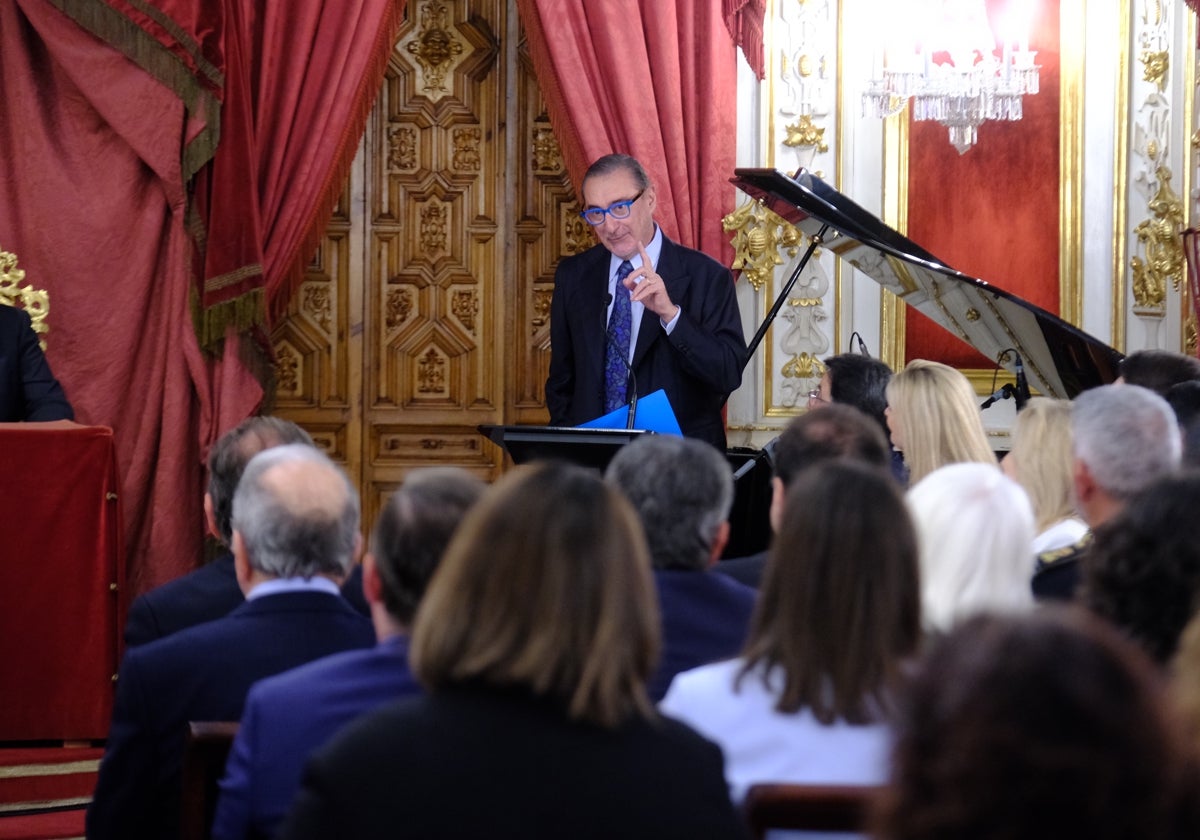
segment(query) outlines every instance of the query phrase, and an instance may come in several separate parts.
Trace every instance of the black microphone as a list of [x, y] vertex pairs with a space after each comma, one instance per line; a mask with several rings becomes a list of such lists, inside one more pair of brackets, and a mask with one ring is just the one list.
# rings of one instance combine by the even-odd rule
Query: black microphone
[[1016, 401], [1016, 410], [1021, 411], [1031, 397], [1031, 393], [1026, 376], [1021, 356], [1016, 350], [1012, 350], [1015, 360], [1015, 371], [1016, 383], [1014, 397]]
[[1006, 383], [985, 400], [980, 406], [981, 410], [989, 408], [998, 401], [1015, 396], [1016, 388], [1010, 383]]
[[[612, 335], [606, 331], [606, 339], [610, 343], [626, 369], [628, 373], [627, 394], [630, 389], [628, 385], [632, 384], [632, 395], [628, 401], [629, 409], [626, 430], [634, 430], [638, 397], [636, 376], [623, 351], [613, 342]], [[612, 305], [613, 296], [609, 292], [606, 296], [606, 306]]]
[[867, 347], [861, 336], [857, 336], [857, 341], [859, 350], [862, 355], [869, 357], [871, 356]]

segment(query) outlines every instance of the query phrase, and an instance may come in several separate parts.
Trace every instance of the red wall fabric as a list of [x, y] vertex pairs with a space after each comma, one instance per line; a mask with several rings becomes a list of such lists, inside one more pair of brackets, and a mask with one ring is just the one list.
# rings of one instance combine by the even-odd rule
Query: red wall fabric
[[[1024, 98], [1024, 118], [1017, 122], [987, 122], [980, 127], [978, 143], [961, 156], [949, 142], [947, 129], [934, 121], [909, 123], [908, 237], [952, 267], [1015, 294], [1051, 312], [1059, 312], [1059, 128], [1060, 86], [1059, 9], [1056, 0], [1038, 4], [1039, 14], [1029, 38], [1041, 66], [1039, 94]], [[911, 308], [906, 315], [906, 358], [929, 358], [962, 368], [986, 368], [995, 364]], [[988, 0], [994, 32], [1003, 6], [1000, 0]]]
[[585, 0], [517, 0], [533, 62], [568, 169], [577, 190], [589, 162], [611, 152], [627, 152], [643, 163], [656, 187], [658, 200], [657, 220], [669, 237], [729, 264], [734, 253], [719, 222], [735, 201], [731, 178], [736, 154], [736, 52], [722, 17], [721, 4], [650, 0], [596, 3]]

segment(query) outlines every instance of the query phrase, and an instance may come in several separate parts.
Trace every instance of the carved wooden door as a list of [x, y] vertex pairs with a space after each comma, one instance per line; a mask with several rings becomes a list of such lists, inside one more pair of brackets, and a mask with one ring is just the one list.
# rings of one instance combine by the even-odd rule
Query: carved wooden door
[[548, 313], [555, 264], [562, 257], [593, 244], [576, 206], [525, 48], [513, 0], [408, 0], [406, 17], [349, 181], [287, 317], [272, 334], [278, 360], [274, 413], [297, 421], [359, 482], [367, 527], [386, 498], [412, 468], [438, 464], [463, 466], [490, 480], [504, 468], [501, 453], [475, 431], [479, 423], [545, 423], [544, 386], [549, 350]]

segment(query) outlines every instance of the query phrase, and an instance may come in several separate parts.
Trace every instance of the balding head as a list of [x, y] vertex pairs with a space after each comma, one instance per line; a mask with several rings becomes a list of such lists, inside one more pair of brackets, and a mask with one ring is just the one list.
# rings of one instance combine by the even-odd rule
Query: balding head
[[232, 518], [236, 550], [239, 536], [250, 569], [265, 577], [306, 577], [325, 575], [340, 579], [350, 572], [361, 542], [359, 534], [359, 500], [344, 472], [319, 451], [311, 447], [293, 444], [265, 450], [251, 459], [234, 496]]

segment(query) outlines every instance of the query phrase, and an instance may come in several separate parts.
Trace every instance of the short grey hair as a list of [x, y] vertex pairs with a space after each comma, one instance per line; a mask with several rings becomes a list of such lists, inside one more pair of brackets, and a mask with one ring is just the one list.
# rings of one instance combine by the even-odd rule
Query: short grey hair
[[1072, 402], [1071, 419], [1074, 457], [1087, 466], [1098, 486], [1112, 497], [1125, 500], [1139, 492], [1159, 477], [1175, 470], [1180, 465], [1182, 444], [1178, 425], [1170, 405], [1154, 392], [1137, 385], [1117, 384], [1098, 387], [1081, 393]]
[[344, 472], [319, 450], [305, 445], [292, 444], [264, 450], [250, 460], [234, 495], [232, 517], [233, 530], [242, 535], [251, 568], [274, 577], [310, 577], [325, 574], [342, 577], [348, 574], [354, 562], [360, 519], [360, 507], [357, 493]]
[[732, 469], [720, 452], [704, 441], [664, 435], [645, 435], [621, 449], [610, 463], [605, 476], [607, 482], [619, 488], [631, 502], [643, 525], [655, 569], [701, 570], [707, 567], [713, 542], [721, 525], [728, 519], [733, 497]]

